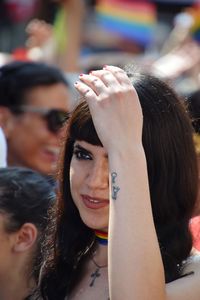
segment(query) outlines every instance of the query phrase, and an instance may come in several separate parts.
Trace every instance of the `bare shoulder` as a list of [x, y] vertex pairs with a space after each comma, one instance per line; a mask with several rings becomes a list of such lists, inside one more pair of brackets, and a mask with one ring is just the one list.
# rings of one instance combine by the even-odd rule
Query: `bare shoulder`
[[191, 272], [193, 273], [182, 278], [172, 282], [166, 285], [166, 289], [167, 295], [166, 299], [169, 300], [199, 300], [200, 298], [200, 255], [195, 255], [188, 261], [184, 269], [184, 274], [186, 274]]

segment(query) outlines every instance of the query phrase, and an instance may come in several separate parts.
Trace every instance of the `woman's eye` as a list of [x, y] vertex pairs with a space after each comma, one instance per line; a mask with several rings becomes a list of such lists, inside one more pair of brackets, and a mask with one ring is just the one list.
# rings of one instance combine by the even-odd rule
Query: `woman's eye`
[[74, 153], [75, 157], [79, 160], [91, 160], [92, 159], [90, 155], [89, 154], [84, 152], [84, 151], [79, 150], [75, 150]]

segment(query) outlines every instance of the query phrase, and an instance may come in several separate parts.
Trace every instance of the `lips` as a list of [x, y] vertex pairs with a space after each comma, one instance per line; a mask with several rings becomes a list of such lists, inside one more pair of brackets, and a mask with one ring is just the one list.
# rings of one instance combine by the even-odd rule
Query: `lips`
[[105, 207], [109, 205], [109, 200], [107, 199], [97, 198], [91, 197], [87, 195], [81, 195], [82, 199], [83, 202], [86, 207], [92, 209], [99, 209]]
[[59, 149], [60, 148], [56, 147], [49, 146], [45, 148], [44, 152], [46, 156], [50, 161], [55, 162], [57, 161], [59, 154]]

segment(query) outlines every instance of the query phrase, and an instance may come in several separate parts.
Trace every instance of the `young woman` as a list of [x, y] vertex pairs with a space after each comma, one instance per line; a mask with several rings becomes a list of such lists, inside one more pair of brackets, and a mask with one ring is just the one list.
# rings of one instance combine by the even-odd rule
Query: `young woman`
[[0, 168], [0, 299], [5, 300], [21, 300], [28, 299], [29, 294], [31, 294], [37, 283], [40, 269], [43, 258], [42, 250], [40, 245], [45, 236], [45, 229], [51, 221], [48, 217], [47, 211], [55, 204], [55, 195], [50, 183], [39, 174], [31, 170], [23, 168], [17, 168]]
[[[61, 188], [59, 200], [59, 212], [56, 235], [53, 247], [55, 252], [46, 260], [46, 267], [41, 280], [41, 291], [43, 299], [83, 299], [123, 299], [146, 300], [185, 299], [196, 299], [195, 294], [199, 286], [196, 282], [198, 274], [193, 275], [185, 268], [192, 249], [192, 240], [188, 225], [194, 209], [197, 190], [197, 171], [196, 158], [192, 138], [191, 125], [184, 108], [174, 91], [163, 82], [149, 75], [142, 75], [129, 71], [128, 75], [119, 68], [108, 66], [101, 70], [92, 72], [88, 75], [80, 75], [80, 81], [75, 83], [77, 89], [87, 102], [82, 102], [74, 111], [67, 128], [67, 134], [61, 172]], [[109, 242], [107, 246], [106, 236], [109, 231]], [[172, 284], [166, 288], [164, 282]], [[177, 295], [177, 290], [182, 292]]]

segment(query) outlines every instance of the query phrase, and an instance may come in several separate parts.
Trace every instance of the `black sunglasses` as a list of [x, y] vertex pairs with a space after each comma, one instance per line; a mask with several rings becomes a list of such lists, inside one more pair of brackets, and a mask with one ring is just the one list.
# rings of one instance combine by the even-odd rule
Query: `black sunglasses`
[[66, 111], [57, 109], [49, 109], [38, 107], [26, 105], [22, 105], [18, 107], [10, 107], [10, 110], [15, 114], [25, 113], [28, 112], [35, 113], [39, 114], [46, 120], [47, 124], [49, 130], [54, 133], [58, 132], [67, 120], [69, 119], [70, 113]]

